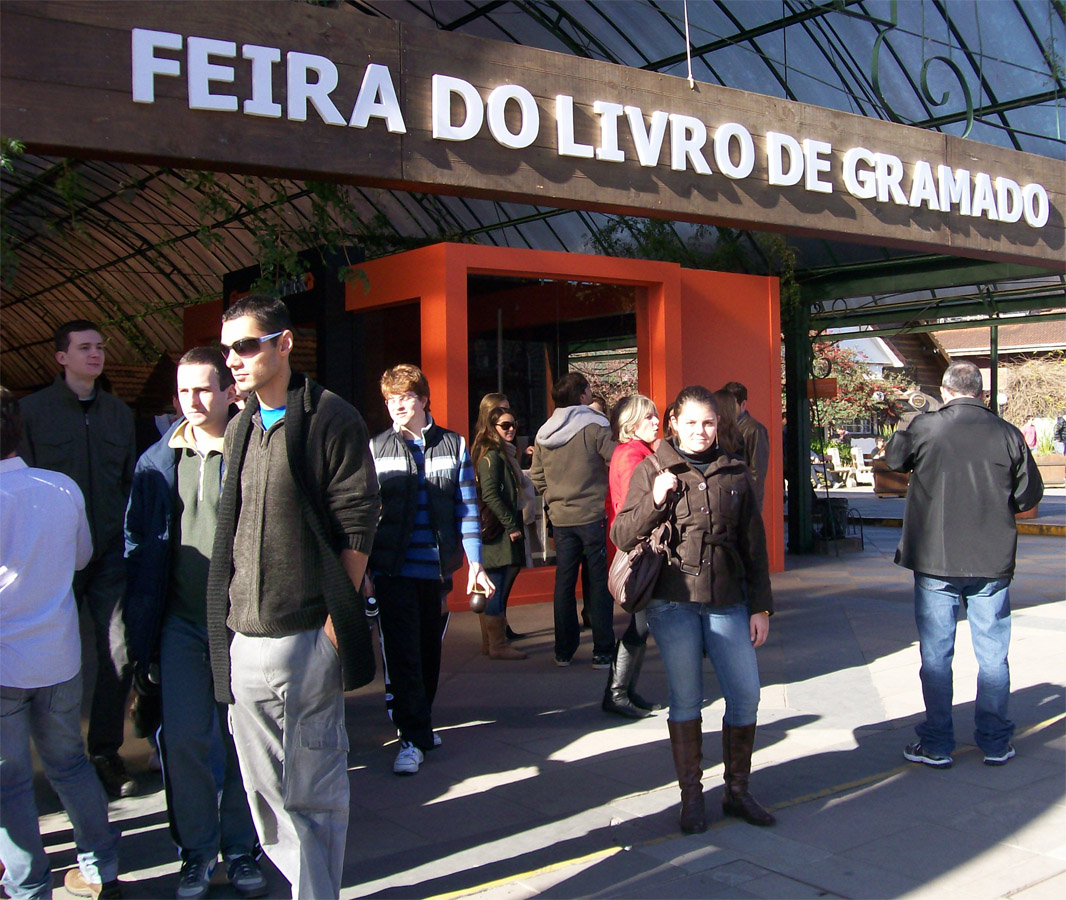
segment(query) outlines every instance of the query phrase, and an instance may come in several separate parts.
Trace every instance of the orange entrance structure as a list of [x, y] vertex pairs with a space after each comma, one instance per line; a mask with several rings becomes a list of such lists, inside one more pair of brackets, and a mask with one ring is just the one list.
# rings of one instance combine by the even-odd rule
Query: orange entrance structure
[[[500, 277], [632, 286], [635, 294], [639, 389], [664, 410], [684, 385], [698, 383], [714, 389], [731, 380], [743, 382], [749, 390], [749, 410], [769, 428], [771, 453], [764, 512], [772, 572], [784, 569], [783, 485], [781, 445], [781, 358], [778, 279], [685, 268], [679, 264], [568, 253], [444, 243], [363, 263], [357, 267], [367, 278], [352, 279], [346, 286], [346, 310], [360, 312], [417, 302], [421, 333], [421, 365], [431, 383], [433, 416], [441, 424], [469, 437], [472, 423], [469, 419], [469, 277], [483, 275]], [[541, 600], [551, 597], [554, 568], [524, 570], [512, 594], [513, 602]]]

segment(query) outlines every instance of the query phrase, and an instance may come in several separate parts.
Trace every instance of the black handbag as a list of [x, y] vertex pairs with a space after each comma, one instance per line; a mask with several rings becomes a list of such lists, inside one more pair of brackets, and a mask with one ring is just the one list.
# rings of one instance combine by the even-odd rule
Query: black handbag
[[493, 512], [491, 508], [482, 502], [479, 495], [478, 499], [480, 528], [482, 541], [489, 542], [497, 540], [503, 533], [503, 526], [496, 514]]

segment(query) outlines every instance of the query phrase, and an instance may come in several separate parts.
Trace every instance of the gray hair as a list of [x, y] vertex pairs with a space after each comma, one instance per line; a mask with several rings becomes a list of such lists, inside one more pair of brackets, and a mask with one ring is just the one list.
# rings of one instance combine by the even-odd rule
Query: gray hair
[[961, 361], [950, 364], [942, 378], [942, 386], [953, 393], [963, 396], [979, 398], [983, 392], [983, 384], [980, 371], [976, 365], [971, 362]]
[[658, 416], [658, 409], [652, 400], [643, 394], [634, 394], [626, 397], [616, 407], [617, 412], [613, 419], [613, 429], [615, 438], [621, 443], [633, 440], [635, 430], [650, 412]]

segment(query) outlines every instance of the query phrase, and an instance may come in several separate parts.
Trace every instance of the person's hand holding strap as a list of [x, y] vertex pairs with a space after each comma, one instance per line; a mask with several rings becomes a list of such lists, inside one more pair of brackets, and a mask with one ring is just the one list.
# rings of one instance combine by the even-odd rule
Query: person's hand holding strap
[[655, 506], [659, 507], [664, 503], [669, 492], [677, 488], [678, 481], [677, 476], [665, 470], [658, 473], [652, 485], [652, 495]]

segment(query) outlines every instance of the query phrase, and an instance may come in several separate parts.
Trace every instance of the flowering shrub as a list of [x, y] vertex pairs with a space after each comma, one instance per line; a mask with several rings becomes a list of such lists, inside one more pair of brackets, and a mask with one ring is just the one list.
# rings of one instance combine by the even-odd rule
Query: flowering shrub
[[828, 342], [820, 342], [813, 345], [814, 358], [828, 361], [831, 367], [830, 377], [837, 380], [838, 390], [836, 398], [811, 402], [812, 422], [824, 428], [827, 434], [836, 432], [847, 424], [869, 418], [876, 424], [882, 422], [890, 413], [892, 407], [891, 398], [916, 388], [910, 380], [901, 376], [886, 378], [876, 376], [868, 363], [852, 349]]

